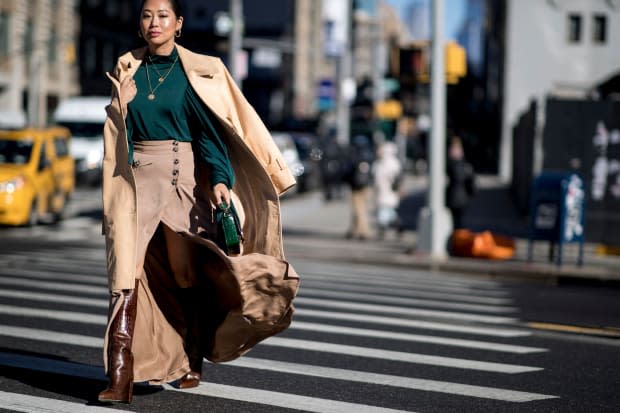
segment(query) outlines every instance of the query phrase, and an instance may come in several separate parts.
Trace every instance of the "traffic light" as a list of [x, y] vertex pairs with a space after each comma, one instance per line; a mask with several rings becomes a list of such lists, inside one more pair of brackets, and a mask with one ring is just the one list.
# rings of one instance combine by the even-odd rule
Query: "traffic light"
[[445, 46], [445, 64], [446, 82], [449, 84], [454, 84], [458, 83], [459, 79], [465, 76], [467, 72], [466, 52], [464, 48], [453, 41], [448, 41]]
[[[428, 83], [430, 79], [430, 42], [417, 42], [405, 46], [401, 46], [398, 50], [398, 58], [396, 66], [398, 68], [397, 75], [403, 84], [413, 83]], [[445, 67], [446, 83], [451, 84], [456, 84], [459, 80], [467, 74], [466, 50], [456, 42], [450, 41], [445, 44]]]
[[397, 55], [396, 74], [402, 83], [406, 84], [420, 82], [422, 78], [428, 78], [428, 72], [429, 64], [427, 43], [413, 43], [408, 45], [399, 47]]

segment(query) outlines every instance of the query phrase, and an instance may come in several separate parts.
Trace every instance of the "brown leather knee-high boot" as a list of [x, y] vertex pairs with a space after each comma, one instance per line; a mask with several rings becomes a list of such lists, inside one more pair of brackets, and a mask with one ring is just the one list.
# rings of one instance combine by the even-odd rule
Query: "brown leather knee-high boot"
[[121, 300], [121, 306], [111, 324], [109, 332], [108, 343], [108, 369], [107, 374], [109, 378], [108, 388], [100, 393], [98, 399], [103, 402], [115, 402], [130, 403], [132, 399], [133, 387], [133, 355], [131, 349], [136, 317], [137, 303], [137, 292], [138, 282], [137, 280], [135, 289], [123, 290]]

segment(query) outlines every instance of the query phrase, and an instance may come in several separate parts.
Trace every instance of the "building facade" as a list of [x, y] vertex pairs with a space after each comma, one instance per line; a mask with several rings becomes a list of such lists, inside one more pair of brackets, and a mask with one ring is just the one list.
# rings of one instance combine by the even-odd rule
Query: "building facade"
[[6, 112], [25, 117], [27, 123], [33, 126], [42, 126], [47, 125], [51, 110], [62, 98], [79, 93], [79, 84], [76, 51], [79, 26], [79, 16], [75, 0], [0, 0], [0, 112]]
[[[0, 110], [25, 113], [31, 124], [43, 125], [50, 120], [51, 114], [60, 101], [69, 96], [109, 96], [111, 86], [104, 73], [112, 69], [118, 56], [145, 43], [138, 37], [138, 0], [0, 0]], [[269, 126], [284, 127], [289, 120], [315, 120], [323, 110], [320, 105], [321, 85], [329, 84], [335, 100], [338, 94], [338, 59], [326, 52], [326, 23], [323, 12], [326, 0], [266, 0], [262, 2], [243, 1], [244, 29], [242, 46], [245, 58], [245, 77], [239, 82], [246, 96]], [[355, 32], [351, 33], [352, 77], [357, 83], [369, 77], [380, 79], [386, 72], [388, 43], [396, 41], [404, 31], [396, 13], [381, 0], [368, 0], [353, 15]], [[227, 13], [230, 5], [228, 0], [195, 0], [185, 3], [184, 29], [178, 43], [195, 51], [220, 57], [226, 62], [228, 55], [228, 37], [216, 30], [215, 23], [219, 15]], [[352, 7], [357, 3], [352, 0], [342, 0]]]
[[545, 98], [550, 95], [569, 97], [584, 98], [593, 87], [620, 71], [620, 0], [507, 0], [503, 115], [502, 121], [499, 174], [508, 181], [512, 177], [512, 129], [521, 113], [527, 110], [533, 99], [543, 111]]

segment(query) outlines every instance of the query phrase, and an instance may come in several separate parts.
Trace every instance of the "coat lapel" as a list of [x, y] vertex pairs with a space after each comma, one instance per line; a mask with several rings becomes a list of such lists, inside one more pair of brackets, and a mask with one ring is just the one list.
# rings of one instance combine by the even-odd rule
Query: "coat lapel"
[[182, 65], [190, 83], [194, 90], [204, 103], [212, 111], [223, 121], [235, 131], [239, 130], [238, 126], [234, 122], [234, 118], [231, 113], [231, 107], [223, 99], [227, 95], [227, 91], [222, 89], [225, 85], [225, 75], [220, 66], [218, 58], [210, 56], [196, 54], [186, 49], [181, 46], [177, 45], [177, 49]]

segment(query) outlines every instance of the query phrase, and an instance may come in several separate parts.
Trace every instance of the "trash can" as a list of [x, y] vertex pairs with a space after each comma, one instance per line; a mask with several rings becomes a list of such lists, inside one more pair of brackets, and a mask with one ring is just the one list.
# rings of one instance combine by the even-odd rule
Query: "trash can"
[[580, 267], [583, 263], [584, 223], [585, 207], [584, 203], [585, 197], [585, 192], [583, 180], [578, 174], [571, 172], [543, 172], [533, 180], [531, 193], [530, 224], [528, 248], [528, 261], [532, 261], [533, 251], [533, 241], [538, 240], [549, 241], [549, 261], [553, 261], [555, 247], [557, 246], [556, 264], [562, 266], [562, 248], [565, 243], [579, 243], [579, 250], [577, 263]]

